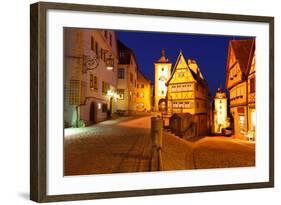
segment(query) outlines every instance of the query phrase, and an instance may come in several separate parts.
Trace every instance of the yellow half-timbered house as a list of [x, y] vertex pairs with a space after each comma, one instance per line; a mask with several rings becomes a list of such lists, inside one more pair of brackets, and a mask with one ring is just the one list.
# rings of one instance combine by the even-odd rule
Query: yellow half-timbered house
[[230, 111], [232, 115], [234, 122], [234, 134], [239, 137], [255, 138], [255, 121], [256, 117], [255, 112], [255, 39], [250, 39], [248, 40], [232, 40], [229, 42], [227, 67], [226, 88], [228, 89], [230, 98]]
[[209, 133], [209, 107], [210, 103], [209, 98], [209, 89], [207, 83], [204, 78], [195, 60], [190, 60], [186, 61], [181, 51], [177, 60], [170, 77], [166, 84], [168, 88], [167, 90], [168, 114], [181, 113], [189, 113], [193, 115], [193, 120], [196, 126], [196, 135], [203, 135]]

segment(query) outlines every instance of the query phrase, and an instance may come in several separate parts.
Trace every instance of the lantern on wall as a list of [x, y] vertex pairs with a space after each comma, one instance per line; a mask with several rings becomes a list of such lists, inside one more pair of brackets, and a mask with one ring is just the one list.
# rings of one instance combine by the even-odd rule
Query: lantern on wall
[[106, 58], [106, 66], [107, 70], [113, 70], [114, 66], [114, 60], [111, 54], [110, 54], [108, 58]]

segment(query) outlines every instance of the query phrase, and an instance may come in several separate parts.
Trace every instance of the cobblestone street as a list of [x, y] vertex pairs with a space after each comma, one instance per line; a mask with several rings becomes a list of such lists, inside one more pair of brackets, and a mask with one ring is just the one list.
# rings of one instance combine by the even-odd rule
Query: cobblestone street
[[149, 171], [149, 165], [151, 152], [150, 127], [150, 116], [144, 116], [140, 117], [122, 117], [116, 120], [110, 120], [102, 122], [86, 128], [69, 128], [65, 130], [65, 146], [64, 150], [65, 164], [65, 175], [77, 175], [94, 174], [115, 173]]
[[255, 166], [255, 143], [230, 137], [216, 136], [207, 136], [197, 137], [186, 140], [180, 138], [170, 133], [165, 133], [163, 136], [163, 160], [164, 170], [198, 169], [217, 168], [244, 167]]
[[[150, 126], [150, 116], [136, 116], [134, 117], [123, 117], [113, 120], [105, 121], [86, 128], [71, 128], [65, 129], [65, 150], [64, 154], [65, 160], [65, 175], [75, 175], [98, 174], [114, 173], [141, 172], [150, 171], [151, 149]], [[255, 166], [255, 143], [244, 141], [230, 137], [220, 137], [216, 136], [208, 137], [200, 137], [187, 140], [182, 139], [168, 132], [164, 132], [163, 137], [163, 146], [162, 150], [163, 170], [174, 170], [236, 167]]]

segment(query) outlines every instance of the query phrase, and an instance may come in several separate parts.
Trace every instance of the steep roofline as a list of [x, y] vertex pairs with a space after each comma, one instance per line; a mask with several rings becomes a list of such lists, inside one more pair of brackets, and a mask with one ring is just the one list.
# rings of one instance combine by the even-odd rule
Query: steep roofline
[[175, 65], [173, 67], [170, 77], [167, 81], [166, 84], [168, 84], [172, 78], [175, 72], [177, 66], [179, 62], [180, 56], [182, 55], [184, 59], [185, 59], [182, 52], [181, 50], [176, 61]]
[[251, 68], [251, 64], [255, 53], [255, 38], [252, 43], [251, 49], [247, 65], [246, 76], [247, 78], [248, 76]]
[[[243, 73], [247, 79], [251, 67], [251, 63], [255, 52], [255, 39], [246, 39], [244, 40], [230, 40], [229, 43], [228, 51], [227, 62], [226, 71], [227, 69], [226, 78], [225, 87], [227, 90], [227, 87], [229, 75], [230, 65], [229, 67], [230, 59], [230, 52], [232, 48], [233, 55], [234, 55], [237, 62], [234, 63], [236, 64], [238, 62], [240, 66], [239, 67], [240, 70], [243, 76]], [[241, 65], [237, 59], [237, 57], [233, 47], [233, 44], [231, 43], [238, 42], [242, 42], [245, 41], [250, 41], [252, 42], [250, 52], [248, 60], [247, 58], [247, 63], [245, 71], [241, 70]]]
[[[205, 79], [201, 79], [200, 76], [196, 75], [198, 74], [196, 73], [189, 67], [188, 63], [185, 58], [182, 51], [180, 49], [180, 52], [178, 56], [177, 60], [172, 70], [172, 72], [169, 79], [167, 80], [166, 85], [169, 84], [169, 83], [171, 80], [174, 74], [178, 64], [181, 56], [182, 56], [185, 61], [187, 65], [187, 70], [188, 68], [191, 73], [195, 81], [201, 84], [206, 85], [207, 85], [207, 83]], [[202, 72], [201, 75], [203, 76]]]
[[227, 62], [226, 67], [226, 76], [225, 89], [227, 89], [228, 79], [229, 73], [229, 69], [230, 57], [231, 45], [231, 41], [229, 41], [228, 46]]

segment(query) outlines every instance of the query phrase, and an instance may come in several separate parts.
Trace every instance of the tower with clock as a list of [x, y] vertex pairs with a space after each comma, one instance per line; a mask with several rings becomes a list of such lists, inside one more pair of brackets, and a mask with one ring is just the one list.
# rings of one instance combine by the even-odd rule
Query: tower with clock
[[154, 92], [155, 90], [154, 97], [154, 110], [157, 111], [162, 111], [166, 110], [167, 103], [166, 100], [167, 87], [166, 84], [167, 81], [170, 77], [172, 64], [165, 56], [165, 51], [166, 50], [162, 49], [160, 59], [154, 63], [154, 69], [155, 83]]

